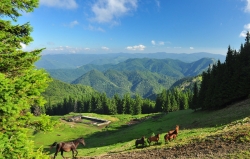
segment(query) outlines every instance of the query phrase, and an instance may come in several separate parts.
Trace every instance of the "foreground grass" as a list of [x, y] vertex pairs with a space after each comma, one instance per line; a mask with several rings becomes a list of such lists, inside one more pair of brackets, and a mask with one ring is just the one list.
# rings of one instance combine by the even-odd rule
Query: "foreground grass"
[[[78, 137], [83, 136], [87, 145], [84, 148], [81, 144], [77, 149], [79, 152], [78, 156], [92, 156], [110, 153], [133, 151], [140, 151], [140, 149], [136, 149], [134, 145], [135, 139], [145, 136], [148, 137], [154, 134], [160, 133], [160, 144], [151, 146], [147, 145], [147, 148], [165, 148], [188, 144], [193, 142], [202, 141], [214, 135], [226, 134], [223, 132], [232, 132], [242, 130], [242, 133], [250, 132], [249, 126], [245, 129], [240, 125], [246, 122], [249, 122], [250, 110], [250, 100], [247, 100], [221, 110], [215, 111], [201, 111], [195, 112], [192, 110], [186, 110], [174, 112], [167, 114], [150, 114], [152, 116], [155, 115], [161, 115], [157, 118], [147, 118], [138, 124], [129, 126], [126, 124], [133, 119], [139, 119], [149, 115], [149, 114], [133, 116], [131, 115], [113, 115], [111, 116], [88, 113], [83, 115], [91, 116], [112, 121], [108, 127], [100, 128], [96, 126], [82, 123], [71, 123], [60, 121], [54, 131], [43, 133], [42, 132], [34, 134], [34, 140], [37, 147], [43, 146], [50, 156], [55, 152], [55, 149], [49, 151], [49, 146], [55, 141], [66, 141], [74, 139]], [[163, 137], [169, 130], [174, 129], [176, 124], [180, 125], [180, 131], [178, 137], [178, 139], [165, 145]], [[248, 156], [250, 152], [242, 151], [241, 153], [233, 154], [227, 154], [238, 158], [236, 155], [240, 157]], [[222, 135], [221, 138], [225, 140], [230, 140], [231, 135]], [[250, 140], [248, 137], [243, 137], [241, 142], [249, 142]], [[54, 120], [60, 120], [61, 117], [53, 117]], [[71, 157], [71, 153], [65, 153], [65, 156]], [[57, 158], [61, 158], [60, 153]]]

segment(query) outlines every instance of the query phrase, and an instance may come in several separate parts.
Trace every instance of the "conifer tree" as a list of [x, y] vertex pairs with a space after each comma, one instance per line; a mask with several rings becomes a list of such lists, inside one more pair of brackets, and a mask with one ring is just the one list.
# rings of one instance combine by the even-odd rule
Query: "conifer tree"
[[143, 104], [141, 96], [138, 94], [136, 94], [134, 104], [134, 113], [133, 111], [134, 115], [141, 114], [142, 110], [142, 104]]
[[[18, 17], [21, 16], [21, 12], [32, 12], [38, 5], [38, 0], [33, 0], [31, 1], [1, 0], [0, 5], [0, 12], [1, 16], [0, 23], [0, 138], [1, 142], [0, 147], [0, 158], [45, 158], [43, 154], [35, 151], [33, 141], [29, 138], [27, 126], [30, 124], [30, 107], [33, 105], [40, 106], [44, 104], [44, 101], [41, 94], [45, 89], [47, 87], [48, 77], [44, 71], [35, 69], [34, 63], [39, 59], [39, 55], [43, 49], [40, 49], [28, 52], [22, 50], [21, 43], [28, 45], [32, 40], [30, 33], [32, 29], [29, 23], [18, 25], [13, 25], [11, 21], [17, 21]], [[6, 20], [9, 16], [10, 20]]]
[[191, 105], [191, 109], [194, 109], [196, 111], [198, 107], [198, 103], [199, 105], [198, 100], [198, 87], [196, 82], [194, 85], [193, 92], [193, 96]]

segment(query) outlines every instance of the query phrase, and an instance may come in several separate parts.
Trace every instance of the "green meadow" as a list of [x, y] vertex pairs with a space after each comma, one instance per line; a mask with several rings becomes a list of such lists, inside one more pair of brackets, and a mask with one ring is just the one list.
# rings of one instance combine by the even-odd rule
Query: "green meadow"
[[[107, 126], [98, 127], [83, 120], [79, 122], [68, 122], [64, 119], [70, 116], [77, 115], [72, 113], [65, 116], [53, 116], [52, 120], [57, 121], [56, 127], [50, 132], [34, 132], [34, 137], [33, 139], [37, 148], [42, 147], [49, 155], [53, 155], [55, 152], [55, 148], [50, 149], [50, 145], [54, 142], [66, 141], [75, 139], [82, 136], [85, 140], [86, 146], [79, 145], [77, 149], [79, 153], [77, 157], [104, 155], [102, 154], [131, 151], [137, 151], [141, 150], [134, 147], [135, 139], [141, 138], [143, 136], [148, 137], [155, 134], [160, 133], [160, 140], [158, 144], [147, 144], [145, 148], [165, 148], [187, 144], [196, 141], [200, 141], [204, 140], [209, 136], [221, 134], [226, 131], [234, 131], [236, 125], [247, 122], [250, 122], [250, 98], [248, 100], [232, 105], [220, 110], [214, 111], [201, 111], [185, 110], [173, 112], [166, 114], [152, 114], [130, 115], [102, 115], [90, 113], [82, 113], [82, 115], [94, 117], [111, 121], [111, 123]], [[165, 142], [163, 137], [168, 131], [174, 129], [176, 125], [180, 125], [180, 130], [177, 139], [168, 143]], [[248, 133], [248, 137], [244, 138], [244, 142], [250, 142], [250, 133]], [[128, 124], [131, 120], [140, 121], [135, 124]], [[68, 152], [63, 155], [70, 158], [71, 152]], [[250, 132], [250, 128], [248, 127], [243, 130], [249, 132]], [[62, 158], [60, 152], [57, 157], [58, 159]], [[247, 152], [242, 152], [242, 155], [248, 154]], [[244, 128], [238, 127], [236, 129], [242, 129]], [[234, 156], [239, 154], [231, 154]]]

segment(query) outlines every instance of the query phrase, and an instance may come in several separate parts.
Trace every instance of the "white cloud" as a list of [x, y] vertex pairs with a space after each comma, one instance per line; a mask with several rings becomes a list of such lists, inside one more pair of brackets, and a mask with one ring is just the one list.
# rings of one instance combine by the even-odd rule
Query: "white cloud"
[[164, 45], [166, 43], [162, 41], [161, 42], [160, 40], [159, 45]]
[[151, 42], [154, 46], [156, 44], [154, 40], [151, 41]]
[[250, 0], [246, 0], [247, 2], [247, 4], [245, 8], [245, 12], [250, 12]]
[[134, 50], [132, 51], [138, 50], [143, 51], [146, 47], [143, 45], [137, 45], [133, 46], [129, 46], [125, 49], [130, 50]]
[[250, 23], [245, 25], [244, 24], [244, 29], [248, 30], [249, 32], [250, 28]]
[[156, 42], [153, 40], [150, 42], [154, 45], [165, 45], [165, 42], [164, 41], [160, 41]]
[[137, 0], [97, 0], [95, 4], [93, 4], [92, 9], [93, 13], [94, 11], [95, 17], [94, 16], [93, 20], [99, 23], [117, 23], [117, 19], [127, 14], [133, 10], [135, 10], [137, 7]]
[[104, 46], [104, 47], [101, 48], [104, 50], [109, 50], [109, 48]]
[[90, 50], [89, 48], [80, 48], [76, 47], [64, 46], [58, 46], [60, 47], [49, 48], [45, 50], [45, 54], [46, 52], [51, 53], [82, 53], [82, 52]]
[[76, 20], [74, 21], [72, 21], [69, 26], [72, 27], [73, 27], [79, 24], [80, 23]]
[[240, 34], [239, 36], [242, 37], [246, 37], [247, 30], [248, 31], [250, 31], [250, 23], [245, 25], [244, 24], [244, 29]]
[[78, 7], [77, 2], [76, 4], [75, 0], [40, 0], [40, 4], [43, 5], [50, 7], [55, 7], [69, 9], [74, 9]]
[[193, 48], [195, 47], [190, 47], [191, 50], [195, 49]]
[[96, 27], [91, 25], [87, 25], [89, 26], [84, 28], [87, 30], [96, 31], [105, 32], [105, 30], [104, 29], [100, 27]]
[[24, 49], [28, 46], [26, 44], [22, 43], [20, 43], [20, 44], [23, 50]]

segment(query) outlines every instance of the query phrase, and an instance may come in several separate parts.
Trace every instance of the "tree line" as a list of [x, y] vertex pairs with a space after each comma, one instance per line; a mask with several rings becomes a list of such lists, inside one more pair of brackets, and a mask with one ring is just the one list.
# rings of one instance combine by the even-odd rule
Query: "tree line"
[[45, 107], [45, 111], [47, 115], [63, 115], [67, 114], [71, 112], [82, 113], [94, 113], [111, 115], [112, 114], [132, 114], [130, 115], [145, 114], [159, 112], [168, 112], [186, 109], [188, 110], [192, 95], [192, 91], [186, 91], [184, 92], [177, 89], [169, 90], [164, 89], [162, 93], [158, 94], [155, 101], [148, 99], [144, 99], [137, 93], [133, 98], [128, 92], [122, 97], [116, 94], [112, 98], [108, 98], [105, 93], [97, 93], [89, 95], [85, 95], [77, 99], [71, 96], [64, 98], [63, 102], [54, 105], [50, 105], [50, 101]]
[[210, 66], [208, 70], [202, 73], [202, 81], [199, 89], [196, 84], [193, 91], [193, 97], [191, 107], [193, 109], [212, 110], [219, 109], [223, 108], [229, 104], [246, 98], [250, 96], [250, 83], [249, 85], [250, 77], [250, 33], [247, 31], [245, 42], [244, 44], [241, 44], [239, 51], [233, 50], [229, 45], [228, 49], [226, 59], [224, 63], [222, 63], [218, 60], [217, 64]]

